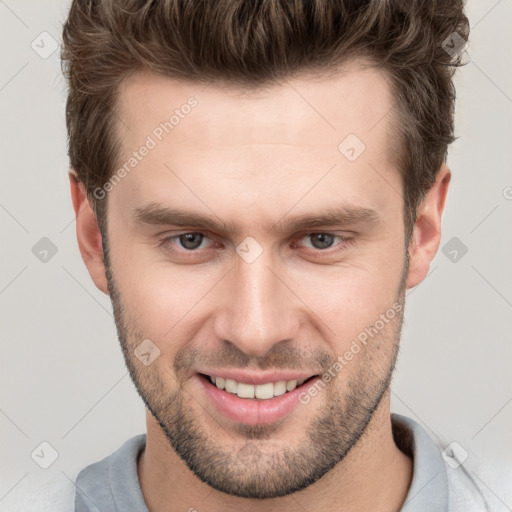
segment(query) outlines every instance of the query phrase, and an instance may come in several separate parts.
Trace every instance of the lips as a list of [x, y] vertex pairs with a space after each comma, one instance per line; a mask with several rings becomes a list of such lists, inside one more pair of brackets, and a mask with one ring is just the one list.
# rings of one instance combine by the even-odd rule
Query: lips
[[317, 375], [299, 374], [295, 372], [283, 372], [271, 374], [260, 373], [254, 374], [236, 371], [222, 372], [222, 376], [214, 375], [221, 372], [211, 371], [207, 373], [196, 374], [196, 380], [202, 392], [206, 395], [208, 406], [213, 406], [217, 414], [233, 422], [251, 425], [264, 425], [282, 420], [301, 404], [298, 398], [304, 387], [308, 386], [321, 377]]

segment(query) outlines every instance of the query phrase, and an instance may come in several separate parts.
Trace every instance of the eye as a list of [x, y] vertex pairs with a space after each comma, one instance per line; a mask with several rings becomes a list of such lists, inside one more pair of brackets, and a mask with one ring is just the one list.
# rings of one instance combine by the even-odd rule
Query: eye
[[333, 244], [335, 237], [334, 235], [326, 233], [313, 233], [306, 236], [311, 240], [311, 241], [314, 248], [319, 249], [324, 249], [328, 248]]
[[[160, 241], [159, 246], [164, 247], [166, 251], [173, 252], [176, 256], [188, 254], [193, 255], [204, 255], [202, 249], [206, 251], [211, 248], [220, 248], [221, 246], [204, 233], [198, 232], [185, 232], [164, 237]], [[326, 255], [347, 249], [353, 242], [354, 238], [322, 232], [316, 232], [303, 235], [292, 244], [293, 248], [302, 247], [317, 255], [323, 253]], [[302, 240], [310, 240], [309, 243], [303, 244]]]
[[[301, 238], [305, 240], [309, 239], [311, 243], [310, 247], [319, 251], [324, 251], [332, 247], [348, 245], [351, 239], [347, 237], [344, 237], [329, 233], [310, 233]], [[334, 242], [338, 241], [338, 243]]]
[[197, 232], [188, 232], [166, 237], [162, 240], [160, 245], [165, 246], [172, 246], [171, 249], [183, 250], [187, 251], [192, 252], [198, 249], [202, 248], [203, 241], [209, 239], [203, 233]]
[[204, 239], [204, 235], [200, 233], [185, 233], [177, 237], [179, 242], [185, 249], [192, 250], [199, 248]]

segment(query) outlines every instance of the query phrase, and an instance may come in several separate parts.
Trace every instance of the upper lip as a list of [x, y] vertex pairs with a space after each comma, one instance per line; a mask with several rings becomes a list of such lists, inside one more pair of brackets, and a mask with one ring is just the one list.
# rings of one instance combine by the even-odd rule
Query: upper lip
[[238, 383], [242, 383], [256, 385], [272, 382], [273, 383], [281, 381], [305, 380], [317, 374], [313, 372], [299, 372], [295, 370], [291, 370], [287, 371], [283, 370], [275, 370], [263, 371], [243, 369], [205, 369], [198, 372], [202, 374], [215, 377], [220, 377], [224, 379], [230, 379], [234, 380]]

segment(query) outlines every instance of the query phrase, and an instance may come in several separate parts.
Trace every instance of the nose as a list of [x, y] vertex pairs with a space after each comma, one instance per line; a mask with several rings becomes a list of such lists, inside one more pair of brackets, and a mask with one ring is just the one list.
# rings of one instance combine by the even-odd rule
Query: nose
[[241, 258], [236, 259], [234, 267], [226, 277], [218, 291], [217, 313], [214, 324], [215, 334], [220, 340], [229, 341], [248, 355], [259, 356], [266, 354], [275, 344], [293, 340], [297, 337], [300, 323], [300, 301], [286, 283], [287, 274], [282, 268], [272, 264], [272, 259], [265, 250], [255, 262], [248, 263]]

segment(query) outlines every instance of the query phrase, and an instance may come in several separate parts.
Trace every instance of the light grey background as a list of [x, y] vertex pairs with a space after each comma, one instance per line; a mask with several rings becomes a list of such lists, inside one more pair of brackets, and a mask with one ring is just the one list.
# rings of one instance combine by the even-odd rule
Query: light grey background
[[[2, 343], [0, 375], [0, 416], [1, 442], [0, 510], [21, 510], [14, 505], [42, 480], [69, 483], [82, 467], [111, 453], [126, 439], [145, 430], [144, 407], [129, 378], [118, 343], [109, 300], [94, 287], [79, 254], [68, 184], [64, 106], [65, 90], [57, 51], [43, 59], [39, 54], [52, 51], [50, 35], [58, 41], [69, 2], [60, 0], [0, 0], [2, 62], [0, 67], [1, 155], [0, 221], [2, 228], [0, 298]], [[456, 141], [451, 148], [448, 162], [453, 174], [443, 225], [442, 248], [455, 236], [468, 250], [463, 257], [459, 248], [456, 262], [440, 250], [425, 281], [408, 294], [402, 345], [393, 388], [393, 410], [418, 420], [444, 447], [456, 440], [469, 456], [463, 465], [484, 490], [493, 510], [512, 510], [512, 339], [512, 0], [489, 1], [469, 0], [466, 10], [473, 26], [467, 51], [469, 63], [457, 71]], [[50, 449], [39, 444], [46, 440], [59, 454], [55, 462], [45, 471], [31, 458], [31, 452], [50, 454]], [[42, 263], [31, 250], [45, 236], [57, 247], [57, 254]]]

